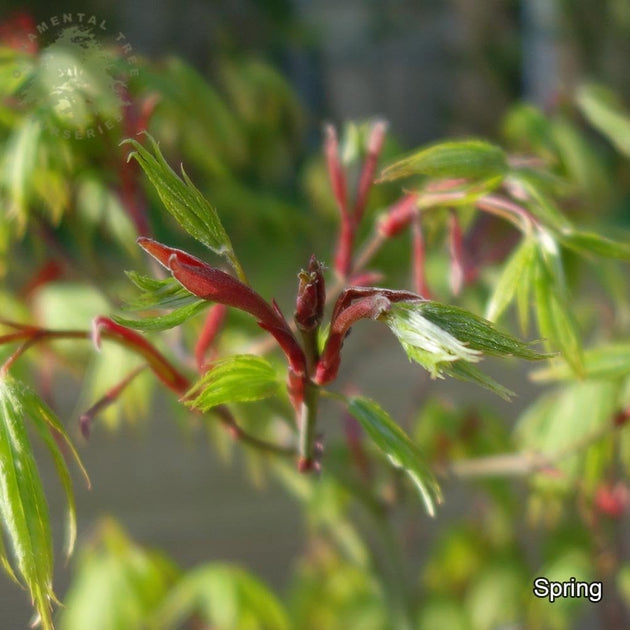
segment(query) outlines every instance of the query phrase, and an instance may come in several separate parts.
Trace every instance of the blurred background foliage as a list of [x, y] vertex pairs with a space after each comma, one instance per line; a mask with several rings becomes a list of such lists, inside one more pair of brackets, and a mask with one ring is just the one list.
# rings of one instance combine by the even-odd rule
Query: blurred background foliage
[[[118, 142], [148, 128], [173, 166], [180, 163], [217, 210], [257, 290], [286, 306], [294, 291], [295, 274], [313, 251], [329, 262], [338, 218], [320, 148], [323, 119], [343, 125], [342, 156], [356, 182], [371, 118], [379, 114], [391, 123], [382, 165], [423, 142], [450, 135], [484, 136], [544, 167], [535, 186], [573, 222], [622, 241], [630, 225], [630, 79], [627, 72], [630, 41], [630, 7], [621, 0], [498, 1], [304, 2], [251, 0], [240, 2], [91, 3], [89, 10], [125, 34], [137, 54], [123, 94], [128, 101], [112, 131], [81, 140], [52, 133], [62, 115], [58, 101], [24, 99], [24, 90], [41, 76], [45, 46], [26, 45], [33, 26], [51, 17], [48, 4], [34, 2], [8, 7], [0, 32], [0, 260], [2, 317], [53, 328], [89, 328], [92, 317], [118, 309], [136, 293], [122, 271], [147, 267], [134, 244], [138, 233], [190, 250], [192, 244], [161, 209], [159, 199]], [[367, 473], [352, 440], [354, 424], [330, 406], [325, 473], [315, 482], [255, 454], [235, 455], [253, 483], [283, 487], [299, 505], [298, 555], [278, 577], [272, 552], [259, 563], [241, 555], [242, 564], [256, 565], [260, 578], [218, 555], [180, 564], [133, 541], [114, 520], [82, 524], [81, 546], [57, 622], [61, 630], [206, 627], [234, 630], [262, 628], [362, 629], [625, 628], [630, 604], [630, 559], [627, 554], [630, 448], [627, 431], [612, 434], [559, 462], [560, 475], [536, 474], [466, 480], [444, 478], [448, 502], [430, 525], [402, 477], [372, 459]], [[467, 401], [468, 389], [430, 388], [416, 376], [404, 403], [389, 394], [412, 436], [438, 472], [457, 461], [516, 451], [557, 452], [570, 441], [588, 438], [629, 406], [628, 329], [630, 322], [626, 270], [598, 258], [593, 265], [581, 250], [562, 252], [576, 316], [587, 348], [588, 379], [573, 381], [562, 363], [534, 372], [535, 387], [515, 370], [512, 387], [522, 395], [510, 406], [490, 400]], [[116, 345], [97, 355], [88, 347], [66, 342], [30, 353], [14, 367], [16, 376], [39, 383], [38, 391], [72, 421], [137, 364], [137, 359]], [[512, 232], [495, 223], [480, 231], [473, 212], [465, 227], [468, 248], [480, 261], [478, 278], [463, 289], [457, 303], [481, 314], [514, 241]], [[437, 213], [426, 218], [427, 277], [436, 300], [452, 301], [444, 217]], [[551, 605], [531, 595], [534, 576], [604, 580], [605, 602], [565, 601]], [[150, 400], [153, 377], [143, 372], [102, 418], [125, 437], [123, 421], [157, 413]], [[373, 261], [392, 287], [408, 285], [410, 244], [398, 236]], [[193, 441], [208, 432], [210, 451], [229, 459], [234, 445], [216, 423], [200, 424], [173, 405], [165, 410]], [[276, 401], [238, 409], [245, 427], [275, 436], [284, 407]], [[218, 349], [244, 347], [256, 337], [252, 323], [231, 312]], [[377, 185], [369, 201], [367, 227], [400, 193], [399, 183]], [[202, 322], [196, 317], [188, 328], [155, 338], [156, 345], [168, 351], [193, 344]], [[99, 120], [111, 119], [112, 105], [98, 93], [79, 95]], [[2, 626], [25, 627], [25, 609], [1, 607]], [[62, 10], [88, 12], [84, 3], [67, 1]], [[105, 435], [98, 428], [89, 448], [96, 451]], [[241, 506], [229, 518], [257, 518]], [[215, 501], [201, 490], [191, 501]], [[112, 65], [126, 61], [112, 48]], [[371, 382], [381, 380], [377, 357]], [[386, 383], [375, 396], [388, 402]], [[177, 520], [169, 534], [178, 537]]]

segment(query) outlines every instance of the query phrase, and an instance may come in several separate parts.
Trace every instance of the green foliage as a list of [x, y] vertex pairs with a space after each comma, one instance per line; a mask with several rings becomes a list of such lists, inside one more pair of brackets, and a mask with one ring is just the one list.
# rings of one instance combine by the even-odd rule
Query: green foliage
[[288, 617], [282, 605], [275, 596], [263, 583], [241, 568], [229, 564], [213, 563], [195, 569], [183, 576], [170, 591], [155, 615], [152, 627], [163, 630], [177, 627], [187, 619], [193, 616], [198, 616], [202, 622], [220, 630], [288, 630], [290, 626]]
[[592, 125], [597, 129], [622, 153], [630, 158], [630, 118], [617, 97], [612, 91], [603, 86], [591, 84], [585, 84], [578, 89], [576, 97], [576, 104]]
[[381, 177], [384, 182], [414, 175], [426, 175], [437, 178], [444, 177], [458, 177], [486, 179], [500, 177], [506, 173], [508, 167], [505, 153], [498, 147], [482, 140], [464, 140], [453, 142], [443, 142], [422, 150], [410, 156], [391, 165], [384, 170]]
[[201, 411], [207, 411], [216, 406], [233, 402], [244, 402], [260, 400], [272, 396], [277, 393], [280, 385], [275, 370], [271, 364], [263, 358], [253, 355], [235, 355], [217, 361], [210, 366], [208, 370], [192, 387], [188, 393], [188, 405]]
[[[584, 351], [583, 359], [584, 365], [584, 377], [590, 379], [615, 379], [630, 374], [630, 344], [620, 342], [619, 343], [602, 345]], [[574, 375], [567, 363], [563, 361], [555, 361], [547, 366], [536, 370], [532, 375], [533, 380], [546, 381], [571, 381]]]
[[52, 587], [53, 554], [51, 533], [47, 505], [25, 422], [28, 418], [45, 444], [52, 457], [68, 501], [68, 531], [67, 552], [71, 553], [76, 539], [76, 511], [71, 481], [64, 457], [55, 437], [61, 438], [80, 467], [78, 456], [62, 425], [52, 412], [34, 392], [8, 375], [1, 375], [0, 380], [0, 495], [0, 509], [4, 533], [10, 541], [13, 552], [13, 562], [9, 558], [4, 547], [0, 542], [0, 560], [11, 577], [20, 576], [30, 593], [44, 629], [52, 629], [51, 605], [55, 598]]
[[580, 336], [574, 314], [570, 306], [571, 302], [566, 282], [558, 245], [548, 233], [540, 232], [540, 247], [535, 267], [534, 284], [535, 306], [539, 330], [542, 336], [561, 350], [562, 354], [577, 374], [583, 374], [582, 353]]
[[151, 331], [166, 330], [180, 325], [207, 307], [206, 301], [199, 299], [187, 290], [172, 277], [162, 280], [157, 280], [131, 271], [126, 273], [134, 285], [143, 292], [127, 304], [126, 309], [134, 311], [143, 311], [157, 309], [173, 309], [169, 314], [154, 316], [148, 315], [140, 319], [133, 319], [114, 314], [111, 318], [121, 325], [138, 330]]
[[433, 377], [440, 377], [444, 374], [479, 383], [505, 398], [509, 398], [510, 392], [489, 377], [484, 375], [470, 364], [480, 361], [484, 354], [492, 356], [515, 356], [532, 360], [542, 359], [546, 356], [530, 349], [528, 345], [503, 332], [499, 331], [488, 321], [460, 308], [429, 301], [416, 302], [400, 302], [392, 305], [391, 309], [381, 317], [398, 338], [410, 359], [415, 361], [427, 369]]
[[[604, 435], [618, 407], [619, 384], [614, 381], [591, 380], [582, 382], [575, 382], [565, 387], [542, 396], [524, 412], [520, 419], [516, 437], [520, 449], [545, 455], [562, 474], [558, 478], [551, 477], [546, 480], [548, 484], [565, 485], [580, 479], [587, 486], [594, 486], [604, 471], [609, 460], [611, 443], [608, 439], [592, 443], [593, 439]], [[539, 483], [546, 482], [543, 477]]]
[[82, 549], [75, 579], [66, 597], [66, 605], [59, 616], [58, 625], [61, 630], [78, 630], [88, 627], [98, 630], [138, 630], [146, 628], [156, 609], [164, 599], [178, 576], [178, 571], [172, 563], [159, 553], [146, 550], [131, 541], [118, 525], [113, 520], [106, 520], [100, 524], [91, 541]]
[[[126, 140], [165, 207], [189, 235], [229, 261], [242, 283], [209, 266], [194, 267], [204, 288], [220, 278], [224, 303], [260, 314], [287, 357], [290, 406], [277, 394], [284, 390], [277, 362], [260, 357], [270, 349], [235, 314], [216, 326], [193, 319], [207, 305], [174, 280], [127, 273], [138, 291], [114, 320], [125, 327], [153, 333], [181, 326], [181, 330], [145, 337], [100, 321], [104, 341], [113, 340], [86, 370], [90, 321], [119, 307], [116, 277], [126, 267], [136, 234], [163, 236], [169, 227], [154, 210], [110, 137], [86, 143], [52, 135], [39, 123], [57, 116], [43, 92], [39, 111], [30, 105], [17, 109], [7, 97], [0, 106], [0, 202], [0, 272], [10, 270], [1, 316], [3, 372], [44, 378], [50, 357], [86, 378], [78, 408], [99, 411], [114, 428], [121, 410], [132, 420], [147, 412], [156, 373], [195, 414], [180, 412], [187, 423], [221, 404], [225, 422], [207, 422], [214, 445], [235, 439], [250, 448], [245, 465], [257, 481], [268, 471], [280, 478], [302, 506], [309, 542], [291, 585], [287, 608], [256, 577], [230, 564], [209, 564], [182, 575], [169, 561], [134, 544], [111, 522], [87, 546], [59, 620], [61, 630], [175, 628], [189, 621], [221, 628], [383, 629], [450, 627], [483, 630], [505, 625], [566, 628], [579, 613], [579, 602], [549, 606], [531, 599], [532, 577], [593, 579], [592, 557], [613, 558], [614, 523], [630, 506], [624, 473], [630, 470], [628, 325], [630, 321], [623, 262], [630, 260], [625, 212], [629, 192], [630, 119], [622, 102], [602, 86], [587, 85], [545, 112], [525, 103], [510, 111], [502, 127], [509, 149], [485, 140], [448, 140], [419, 148], [401, 160], [395, 141], [388, 141], [382, 157], [390, 161], [359, 225], [351, 225], [352, 279], [327, 277], [330, 300], [350, 288], [330, 323], [302, 337], [292, 332], [278, 306], [261, 295], [287, 296], [280, 280], [292, 276], [292, 254], [304, 265], [304, 250], [330, 260], [336, 253], [319, 245], [319, 232], [329, 238], [335, 204], [320, 157], [309, 158], [299, 145], [305, 117], [294, 94], [280, 74], [257, 59], [215, 59], [216, 86], [176, 58], [143, 65], [143, 75], [130, 86], [134, 117], [155, 98], [148, 145]], [[436, 377], [449, 376], [478, 383], [506, 398], [512, 393], [476, 368], [485, 355], [550, 361], [521, 386], [527, 396], [517, 429], [512, 434], [508, 408], [435, 399], [431, 383], [422, 390], [423, 409], [410, 409], [412, 439], [376, 402], [355, 393], [352, 373], [342, 433], [317, 424], [317, 397], [339, 397], [313, 379], [330, 338], [337, 336], [337, 358], [351, 323], [376, 314], [397, 336], [408, 356]], [[7, 374], [0, 384], [0, 510], [5, 536], [0, 542], [2, 564], [28, 587], [47, 630], [51, 628], [52, 555], [46, 503], [25, 425], [26, 416], [51, 453], [69, 502], [70, 547], [75, 537], [72, 486], [56, 437], [69, 440], [51, 411], [27, 388]], [[434, 301], [417, 301], [411, 293], [371, 287], [356, 278], [374, 262], [379, 270], [400, 269], [402, 247], [394, 249], [373, 221], [375, 209], [388, 216], [402, 193], [415, 195], [398, 229], [413, 229], [414, 291], [423, 291], [425, 271]], [[413, 481], [430, 515], [442, 497], [433, 472], [450, 475], [448, 487], [465, 484], [467, 524], [439, 521], [440, 537], [428, 530], [419, 586], [413, 579], [417, 501], [407, 502], [405, 475]], [[339, 199], [355, 184], [365, 193], [377, 168], [371, 123], [347, 124], [334, 175]], [[17, 95], [16, 63], [36, 82], [41, 57], [2, 53], [1, 95]], [[525, 332], [532, 317], [549, 354], [540, 353], [487, 321], [509, 326], [512, 303]], [[358, 359], [387, 388], [389, 370], [366, 342]], [[621, 600], [628, 602], [627, 562], [606, 567]], [[242, 248], [257, 276], [250, 289], [227, 233], [247, 244]], [[38, 273], [52, 257], [64, 261], [65, 282], [51, 281]], [[323, 226], [316, 227], [293, 180], [301, 175]], [[448, 265], [462, 276], [462, 291], [447, 297]], [[168, 166], [183, 155], [200, 188]], [[137, 373], [146, 359], [154, 369], [121, 386], [121, 376]], [[322, 469], [320, 475], [297, 474], [292, 450], [300, 449], [300, 472]], [[201, 191], [210, 191], [228, 230]], [[526, 555], [533, 536], [542, 560]], [[197, 364], [200, 374], [190, 390], [188, 373]], [[394, 287], [400, 276], [369, 281]], [[547, 381], [555, 384], [552, 391], [533, 388]], [[511, 475], [523, 477], [528, 484], [513, 484]], [[220, 355], [219, 349], [253, 354]], [[331, 413], [323, 402], [319, 420]], [[168, 242], [181, 247], [169, 229]]]
[[533, 264], [536, 251], [536, 244], [534, 239], [530, 237], [524, 239], [512, 254], [509, 260], [505, 265], [486, 308], [486, 318], [492, 322], [497, 321], [516, 295], [519, 306], [519, 311], [522, 322], [529, 309], [528, 300], [528, 294], [529, 288], [527, 279], [528, 273]]
[[352, 416], [356, 418], [375, 444], [396, 468], [401, 468], [411, 478], [421, 497], [429, 514], [434, 515], [436, 506], [441, 500], [441, 492], [437, 483], [430, 470], [423, 461], [423, 457], [420, 451], [383, 408], [375, 402], [364, 397], [353, 397], [348, 400], [348, 410]]
[[153, 154], [134, 139], [128, 139], [123, 141], [132, 145], [135, 150], [129, 154], [128, 159], [136, 159], [157, 191], [166, 209], [189, 234], [218, 254], [226, 256], [233, 264], [235, 259], [231, 242], [224, 229], [216, 211], [195, 186], [182, 168], [183, 180], [171, 169], [161, 152], [157, 143], [151, 136], [147, 134], [153, 150]]

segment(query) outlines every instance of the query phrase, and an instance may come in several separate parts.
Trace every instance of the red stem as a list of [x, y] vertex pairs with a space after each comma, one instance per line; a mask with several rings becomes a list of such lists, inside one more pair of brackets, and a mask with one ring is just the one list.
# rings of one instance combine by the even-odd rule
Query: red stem
[[363, 216], [371, 188], [373, 184], [377, 164], [384, 142], [387, 125], [384, 121], [378, 121], [373, 125], [368, 142], [368, 151], [360, 177], [356, 200], [354, 207], [353, 214], [355, 225], [359, 224]]
[[195, 347], [195, 356], [198, 369], [200, 373], [204, 372], [206, 368], [205, 358], [208, 350], [212, 345], [216, 338], [222, 326], [225, 319], [227, 309], [225, 305], [221, 304], [215, 304], [209, 310], [204, 323], [202, 330]]
[[101, 412], [115, 402], [126, 388], [132, 383], [136, 376], [142, 372], [148, 366], [144, 365], [140, 365], [129, 373], [123, 380], [107, 391], [105, 395], [94, 404], [85, 412], [80, 416], [80, 428], [85, 440], [89, 438], [91, 425], [96, 415]]
[[425, 266], [425, 253], [423, 236], [422, 232], [420, 215], [418, 213], [413, 220], [412, 229], [413, 263], [413, 274], [414, 286], [418, 294], [427, 299], [431, 299], [431, 293], [427, 285]]

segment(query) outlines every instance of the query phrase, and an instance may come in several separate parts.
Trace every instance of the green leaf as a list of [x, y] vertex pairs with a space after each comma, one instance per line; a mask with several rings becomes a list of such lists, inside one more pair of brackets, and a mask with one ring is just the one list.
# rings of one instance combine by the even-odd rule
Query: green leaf
[[126, 310], [145, 310], [157, 308], [177, 308], [188, 305], [199, 300], [195, 296], [172, 277], [164, 279], [155, 279], [132, 271], [126, 272], [129, 279], [143, 292], [125, 306]]
[[440, 143], [423, 149], [402, 160], [396, 162], [385, 169], [380, 177], [381, 181], [389, 181], [412, 175], [427, 175], [431, 177], [439, 177], [490, 178], [503, 175], [507, 172], [508, 167], [505, 154], [500, 148], [485, 141], [472, 139], [466, 140]]
[[[630, 343], [609, 344], [586, 350], [583, 356], [585, 378], [594, 379], [617, 379], [630, 374]], [[551, 365], [533, 372], [530, 377], [536, 381], [559, 381], [570, 380], [574, 379], [574, 372], [566, 361], [554, 361]]]
[[132, 319], [113, 314], [111, 318], [119, 324], [133, 329], [149, 331], [164, 330], [180, 325], [207, 307], [207, 302], [196, 297], [173, 278], [161, 279], [154, 279], [137, 273], [130, 270], [127, 274], [130, 280], [143, 292], [125, 306], [125, 310], [134, 310], [138, 311], [171, 308], [175, 310], [167, 314], [154, 316], [147, 316], [140, 319]]
[[[512, 172], [508, 178], [518, 186], [523, 188], [529, 198], [526, 204], [528, 208], [536, 218], [540, 219], [545, 224], [557, 230], [571, 230], [571, 223], [563, 214], [554, 200], [554, 195], [544, 188], [548, 188], [553, 181], [547, 181], [550, 177], [545, 178], [546, 173], [521, 168]], [[557, 189], [563, 180], [559, 182], [554, 182]]]
[[[522, 450], [540, 453], [549, 457], [550, 461], [567, 475], [569, 480], [581, 478], [585, 474], [587, 461], [591, 452], [596, 452], [603, 445], [598, 442], [591, 443], [593, 437], [601, 437], [601, 430], [610, 425], [616, 409], [619, 387], [618, 383], [600, 380], [592, 381], [574, 382], [561, 389], [542, 396], [522, 414], [517, 427], [516, 434], [517, 443]], [[607, 467], [609, 462], [598, 462], [598, 467]]]
[[497, 382], [497, 381], [469, 363], [459, 361], [449, 365], [444, 368], [444, 373], [452, 377], [463, 381], [477, 384], [493, 392], [508, 402], [515, 393]]
[[420, 450], [394, 421], [385, 410], [372, 400], [361, 397], [351, 397], [348, 402], [348, 410], [351, 415], [356, 418], [366, 432], [379, 449], [384, 453], [395, 467], [403, 469], [415, 484], [429, 514], [434, 517], [436, 505], [440, 503], [442, 499], [441, 492], [436, 480], [428, 467]]
[[153, 154], [134, 139], [127, 139], [122, 142], [133, 145], [135, 150], [128, 157], [136, 159], [154, 186], [166, 208], [189, 234], [217, 253], [226, 256], [233, 265], [236, 261], [231, 242], [223, 227], [216, 211], [195, 186], [182, 169], [183, 182], [170, 167], [160, 151], [157, 143], [150, 135], [146, 134], [153, 148]]
[[558, 116], [552, 121], [551, 136], [564, 169], [571, 182], [587, 199], [595, 207], [601, 207], [610, 202], [614, 187], [613, 183], [606, 169], [606, 165], [592, 145], [575, 125], [567, 119]]
[[536, 352], [526, 343], [520, 341], [508, 334], [497, 330], [492, 323], [458, 307], [427, 301], [394, 303], [380, 318], [395, 334], [409, 357], [427, 369], [434, 378], [446, 374], [463, 380], [475, 382], [490, 389], [506, 399], [512, 393], [469, 364], [481, 361], [483, 354], [497, 356], [513, 356], [533, 360], [543, 359], [548, 356]]
[[416, 304], [400, 302], [391, 305], [390, 309], [379, 318], [393, 331], [410, 359], [418, 363], [430, 372], [432, 377], [440, 377], [446, 363], [457, 361], [478, 362], [481, 358], [481, 353], [470, 348], [434, 323], [423, 317], [423, 307], [427, 302], [421, 302]]
[[424, 302], [421, 308], [422, 316], [467, 345], [469, 348], [487, 355], [496, 356], [513, 356], [530, 360], [539, 360], [549, 357], [531, 349], [529, 343], [523, 342], [508, 334], [497, 329], [492, 322], [458, 307], [434, 302]]
[[[26, 417], [30, 418], [51, 453], [68, 499], [68, 514], [69, 524], [68, 551], [72, 549], [76, 533], [74, 502], [70, 477], [60, 449], [53, 436], [53, 432], [63, 439], [78, 462], [78, 457], [64, 429], [52, 412], [32, 391], [6, 374], [0, 381], [0, 512], [3, 530], [11, 542], [13, 552], [15, 572], [21, 576], [30, 593], [44, 629], [52, 630], [51, 604], [55, 599], [52, 587], [53, 554], [48, 509], [42, 485], [25, 424]], [[2, 545], [2, 564], [7, 567], [9, 560]]]
[[522, 286], [528, 267], [534, 263], [535, 250], [536, 246], [534, 239], [530, 238], [526, 238], [513, 253], [509, 260], [505, 265], [486, 310], [486, 318], [491, 321], [496, 321], [501, 315], [515, 296], [517, 292]]
[[[207, 373], [202, 376], [192, 387], [187, 394], [187, 406], [206, 411], [217, 405], [238, 402], [244, 402], [260, 400], [275, 395], [280, 386], [273, 366], [263, 358], [255, 355], [235, 355], [213, 363]], [[191, 401], [191, 396], [195, 396]]]
[[591, 255], [593, 254], [604, 257], [626, 260], [630, 260], [630, 244], [623, 242], [611, 240], [599, 234], [572, 230], [561, 232], [560, 237], [563, 245], [581, 254]]
[[525, 103], [518, 103], [510, 108], [504, 119], [502, 126], [503, 135], [522, 152], [530, 153], [534, 151], [548, 157], [553, 157], [554, 153], [550, 136], [549, 123], [544, 113], [531, 104]]
[[582, 350], [579, 332], [571, 308], [558, 246], [552, 236], [547, 232], [540, 231], [540, 243], [535, 270], [535, 305], [539, 330], [541, 335], [558, 348], [567, 361], [578, 375], [583, 375], [583, 365]]
[[177, 576], [177, 571], [169, 561], [159, 554], [142, 548], [132, 542], [114, 521], [106, 520], [99, 525], [96, 534], [82, 551], [76, 574], [66, 596], [59, 620], [60, 630], [131, 630], [148, 627], [149, 620], [163, 600]]
[[592, 84], [586, 84], [577, 89], [576, 102], [580, 110], [593, 126], [597, 129], [623, 154], [630, 157], [630, 118], [613, 92], [603, 86]]
[[248, 572], [238, 567], [223, 563], [212, 563], [200, 567], [186, 574], [173, 588], [155, 616], [155, 626], [158, 630], [179, 627], [188, 619], [194, 615], [199, 615], [201, 623], [217, 630], [287, 630], [290, 626], [287, 614], [281, 603], [268, 587]]
[[209, 305], [205, 300], [197, 300], [193, 303], [174, 310], [170, 313], [164, 315], [143, 317], [142, 319], [134, 319], [126, 318], [116, 315], [110, 317], [118, 324], [134, 329], [146, 331], [157, 331], [166, 330], [180, 325], [201, 311]]
[[38, 148], [42, 129], [40, 123], [34, 118], [27, 117], [12, 133], [8, 140], [0, 170], [0, 185], [7, 198], [5, 212], [17, 220], [19, 229], [24, 230], [28, 216], [28, 206], [33, 193], [32, 184], [37, 165]]
[[76, 182], [74, 196], [77, 211], [84, 220], [84, 229], [91, 232], [97, 228], [103, 227], [122, 245], [132, 254], [136, 254], [137, 250], [135, 243], [136, 231], [133, 222], [118, 193], [106, 185], [106, 181], [102, 178], [100, 173], [87, 173]]

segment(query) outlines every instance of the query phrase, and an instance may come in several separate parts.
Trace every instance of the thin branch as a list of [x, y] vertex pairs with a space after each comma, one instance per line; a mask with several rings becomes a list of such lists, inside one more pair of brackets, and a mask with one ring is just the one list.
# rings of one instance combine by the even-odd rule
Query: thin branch
[[598, 429], [552, 453], [529, 452], [511, 453], [451, 462], [442, 472], [447, 475], [463, 478], [470, 478], [504, 476], [524, 476], [539, 472], [557, 472], [556, 466], [559, 462], [584, 450], [619, 429], [619, 425], [611, 424]]
[[[93, 336], [92, 331], [71, 330], [53, 330], [34, 328], [32, 327], [22, 332], [0, 337], [0, 343], [23, 339], [25, 340], [7, 360], [0, 369], [0, 377], [4, 376], [15, 361], [29, 349], [38, 343], [58, 339], [75, 339], [92, 340]], [[253, 448], [283, 456], [291, 456], [296, 454], [296, 450], [293, 448], [276, 445], [250, 435], [238, 425], [230, 410], [224, 406], [214, 408], [223, 425], [227, 427], [233, 438]], [[120, 344], [128, 348], [124, 340], [111, 331], [106, 329], [99, 332], [100, 337]], [[100, 411], [107, 403], [110, 392], [88, 411], [94, 412]], [[3, 320], [2, 324], [16, 328], [26, 328], [22, 325]], [[176, 372], [175, 367], [171, 365], [166, 358], [160, 355], [164, 362], [164, 367]], [[119, 389], [129, 384], [131, 379], [129, 377], [111, 391]], [[186, 380], [186, 385], [181, 387], [182, 394], [189, 388], [189, 384]], [[131, 378], [135, 377], [138, 374], [132, 373]]]
[[85, 412], [81, 416], [79, 422], [81, 432], [86, 439], [88, 439], [92, 423], [96, 415], [117, 401], [121, 394], [132, 382], [148, 365], [144, 364], [137, 367], [133, 370], [121, 381], [109, 390], [93, 405]]
[[251, 435], [238, 425], [232, 413], [228, 407], [224, 405], [219, 405], [213, 408], [213, 410], [220, 421], [228, 431], [231, 437], [235, 440], [254, 449], [276, 455], [287, 457], [293, 457], [296, 453], [295, 448], [278, 445], [256, 437]]

